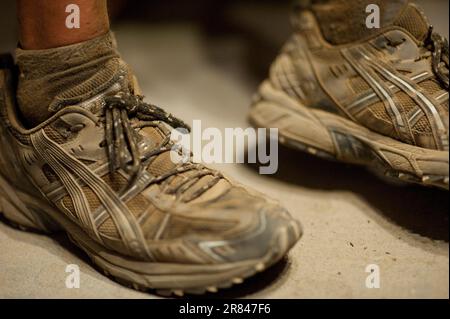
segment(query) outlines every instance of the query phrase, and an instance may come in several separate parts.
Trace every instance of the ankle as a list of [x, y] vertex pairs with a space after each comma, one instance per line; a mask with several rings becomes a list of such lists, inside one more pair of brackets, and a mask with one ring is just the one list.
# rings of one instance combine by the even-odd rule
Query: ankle
[[64, 106], [76, 104], [97, 94], [108, 85], [115, 81], [120, 70], [124, 67], [116, 48], [114, 38], [111, 32], [96, 38], [76, 44], [52, 49], [40, 50], [25, 50], [18, 48], [15, 53], [20, 73], [17, 94], [18, 106], [28, 126], [36, 126], [47, 119]]
[[366, 10], [367, 5], [374, 4], [380, 8], [380, 28], [390, 25], [392, 25], [409, 1], [407, 0], [356, 0], [352, 1], [344, 0], [329, 0], [327, 1], [313, 1], [311, 9], [318, 21], [324, 37], [330, 43], [336, 45], [349, 43], [363, 39], [373, 34], [378, 33], [380, 29], [375, 28], [369, 29], [366, 25], [366, 18], [368, 14]]

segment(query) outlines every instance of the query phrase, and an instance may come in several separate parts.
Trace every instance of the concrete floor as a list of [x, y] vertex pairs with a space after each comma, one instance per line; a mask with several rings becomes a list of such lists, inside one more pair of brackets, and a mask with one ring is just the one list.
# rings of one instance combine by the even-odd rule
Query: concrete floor
[[[218, 297], [276, 298], [449, 298], [448, 192], [409, 186], [394, 186], [379, 180], [364, 169], [325, 161], [281, 147], [278, 173], [272, 176], [260, 176], [254, 166], [231, 164], [218, 166], [228, 175], [277, 199], [304, 225], [305, 233], [303, 238], [286, 259], [267, 271], [237, 287], [217, 293]], [[115, 27], [122, 54], [134, 69], [146, 96], [151, 102], [164, 107], [188, 122], [200, 118], [204, 127], [248, 127], [245, 117], [251, 97], [261, 77], [260, 70], [268, 67], [256, 65], [272, 59], [273, 49], [282, 42], [281, 36], [268, 33], [256, 34], [252, 31], [240, 34], [206, 35], [198, 25], [187, 23], [149, 24], [122, 22]], [[0, 222], [0, 298], [156, 298], [151, 294], [141, 293], [125, 288], [103, 276], [93, 268], [84, 254], [61, 235], [51, 238], [42, 235], [20, 232]], [[81, 288], [68, 290], [65, 285], [67, 264], [78, 264], [81, 271]], [[377, 264], [380, 269], [381, 288], [368, 290], [365, 285], [366, 276], [365, 267], [370, 264]], [[448, 16], [441, 16], [437, 7], [429, 5], [428, 14], [442, 24], [436, 24], [448, 36]], [[251, 21], [239, 18], [249, 9], [244, 7], [230, 13], [236, 24], [246, 28]], [[273, 16], [285, 18], [284, 10], [270, 10]], [[268, 34], [267, 41], [273, 45], [261, 45], [261, 41]], [[439, 2], [447, 7], [443, 12], [448, 12], [448, 2]], [[267, 47], [267, 52], [262, 52], [261, 47]]]

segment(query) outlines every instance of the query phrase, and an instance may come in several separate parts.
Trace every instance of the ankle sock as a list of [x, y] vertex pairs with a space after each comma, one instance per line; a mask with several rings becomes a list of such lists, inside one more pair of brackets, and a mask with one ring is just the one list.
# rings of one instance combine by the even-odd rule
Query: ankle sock
[[64, 106], [77, 104], [98, 94], [117, 82], [119, 76], [125, 73], [126, 66], [120, 57], [116, 48], [114, 36], [111, 32], [87, 41], [62, 47], [42, 50], [30, 50], [16, 49], [16, 59], [19, 70], [19, 77], [17, 93], [17, 98], [19, 109], [24, 119], [24, 124], [30, 127], [36, 126], [50, 117]]
[[[345, 44], [360, 40], [369, 37], [378, 33], [385, 27], [395, 25], [404, 29], [409, 32], [420, 41], [426, 37], [429, 25], [425, 17], [418, 7], [406, 0], [310, 0], [309, 6], [319, 22], [322, 33], [327, 41], [332, 44], [337, 45]], [[366, 25], [366, 19], [369, 14], [365, 11], [368, 4], [376, 4], [380, 9], [380, 29], [375, 28], [369, 29]]]

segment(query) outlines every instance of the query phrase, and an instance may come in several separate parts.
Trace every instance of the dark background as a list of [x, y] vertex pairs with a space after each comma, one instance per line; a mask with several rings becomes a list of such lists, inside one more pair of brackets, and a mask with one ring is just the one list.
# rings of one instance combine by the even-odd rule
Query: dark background
[[[289, 35], [291, 29], [289, 16], [291, 7], [295, 0], [224, 0], [220, 1], [202, 0], [150, 0], [146, 1], [138, 0], [108, 0], [109, 10], [113, 30], [122, 23], [134, 22], [148, 24], [149, 28], [157, 24], [182, 23], [196, 24], [209, 38], [224, 36], [232, 34], [241, 37], [257, 49], [258, 54], [253, 54], [252, 62], [256, 67], [255, 71], [258, 78], [262, 78], [266, 72], [267, 66], [276, 54], [279, 48]], [[17, 30], [15, 0], [2, 0], [0, 4], [0, 51], [13, 51], [17, 40]], [[431, 19], [434, 26], [442, 34], [448, 37], [448, 14], [449, 2], [445, 0], [416, 0]]]

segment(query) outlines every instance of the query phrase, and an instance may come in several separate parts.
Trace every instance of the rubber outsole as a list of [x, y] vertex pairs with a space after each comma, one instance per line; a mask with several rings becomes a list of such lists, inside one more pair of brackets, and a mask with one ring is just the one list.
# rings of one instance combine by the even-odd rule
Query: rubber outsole
[[327, 159], [366, 166], [378, 174], [398, 181], [436, 187], [449, 190], [449, 152], [426, 149], [400, 142], [372, 131], [352, 121], [335, 114], [318, 109], [313, 109], [301, 104], [283, 92], [273, 88], [269, 82], [265, 82], [261, 86], [259, 95], [252, 106], [249, 116], [249, 121], [254, 127], [273, 128], [279, 128], [279, 142], [288, 147], [306, 152]]

